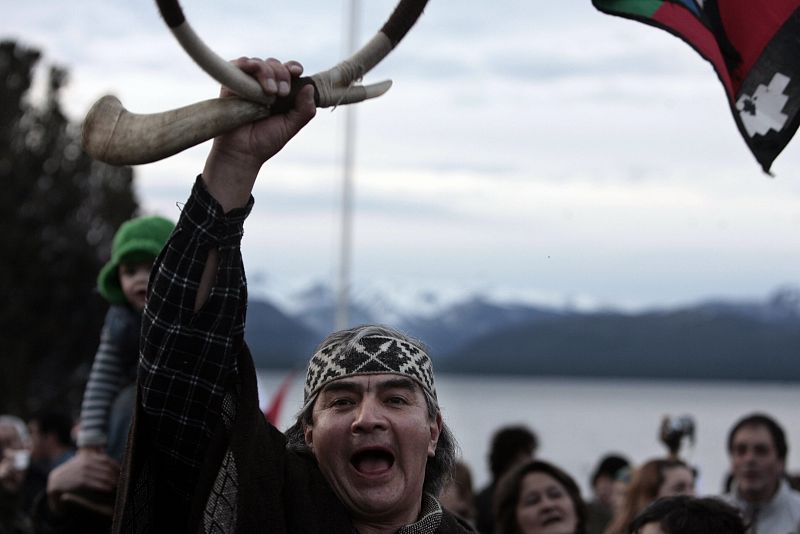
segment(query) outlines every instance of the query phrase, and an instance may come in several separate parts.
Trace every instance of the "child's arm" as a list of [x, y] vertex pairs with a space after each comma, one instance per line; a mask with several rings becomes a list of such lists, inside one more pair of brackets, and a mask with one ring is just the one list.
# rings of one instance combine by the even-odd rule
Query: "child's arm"
[[110, 411], [113, 402], [126, 382], [127, 376], [126, 370], [135, 362], [138, 356], [135, 343], [131, 345], [130, 339], [137, 340], [140, 322], [134, 313], [121, 306], [115, 305], [108, 310], [101, 334], [100, 343], [94, 359], [82, 402], [77, 442], [78, 448], [90, 448], [104, 450], [106, 446]]

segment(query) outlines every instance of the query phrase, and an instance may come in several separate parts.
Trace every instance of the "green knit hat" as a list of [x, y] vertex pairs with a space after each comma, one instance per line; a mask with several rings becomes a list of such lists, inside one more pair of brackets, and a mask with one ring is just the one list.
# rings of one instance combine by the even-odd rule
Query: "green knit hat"
[[124, 261], [133, 262], [154, 260], [166, 243], [174, 228], [175, 224], [167, 219], [157, 216], [144, 216], [129, 220], [122, 224], [114, 236], [112, 243], [111, 259], [101, 270], [97, 279], [97, 285], [100, 293], [110, 304], [125, 304], [127, 300], [122, 291], [118, 275], [118, 268]]

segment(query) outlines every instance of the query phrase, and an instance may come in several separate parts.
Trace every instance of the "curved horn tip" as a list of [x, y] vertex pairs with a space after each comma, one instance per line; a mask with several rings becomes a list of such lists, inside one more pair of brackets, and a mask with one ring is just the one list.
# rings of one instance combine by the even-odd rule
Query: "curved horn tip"
[[95, 159], [104, 161], [110, 140], [121, 116], [126, 111], [118, 98], [112, 95], [106, 95], [95, 102], [87, 114], [82, 125], [82, 144], [85, 151]]
[[393, 82], [390, 80], [385, 80], [377, 83], [364, 86], [365, 93], [366, 95], [366, 99], [376, 98], [386, 93], [391, 87]]

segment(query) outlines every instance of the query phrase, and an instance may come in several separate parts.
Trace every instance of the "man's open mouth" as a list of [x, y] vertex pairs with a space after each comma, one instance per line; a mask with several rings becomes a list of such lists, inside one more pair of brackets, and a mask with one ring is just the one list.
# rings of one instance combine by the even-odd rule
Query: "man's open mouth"
[[356, 452], [351, 458], [351, 463], [357, 471], [363, 474], [377, 474], [385, 471], [389, 469], [393, 466], [395, 459], [394, 455], [388, 450], [383, 448], [367, 448]]

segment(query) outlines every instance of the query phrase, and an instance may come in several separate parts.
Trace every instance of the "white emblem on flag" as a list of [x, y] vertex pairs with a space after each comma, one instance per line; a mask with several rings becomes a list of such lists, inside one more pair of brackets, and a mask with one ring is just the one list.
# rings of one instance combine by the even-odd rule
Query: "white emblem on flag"
[[789, 117], [781, 111], [789, 99], [783, 92], [790, 82], [790, 78], [780, 73], [776, 73], [773, 77], [768, 86], [760, 84], [752, 96], [742, 94], [736, 103], [736, 107], [739, 112], [741, 120], [749, 136], [753, 138], [754, 134], [764, 135], [770, 130], [781, 131]]

